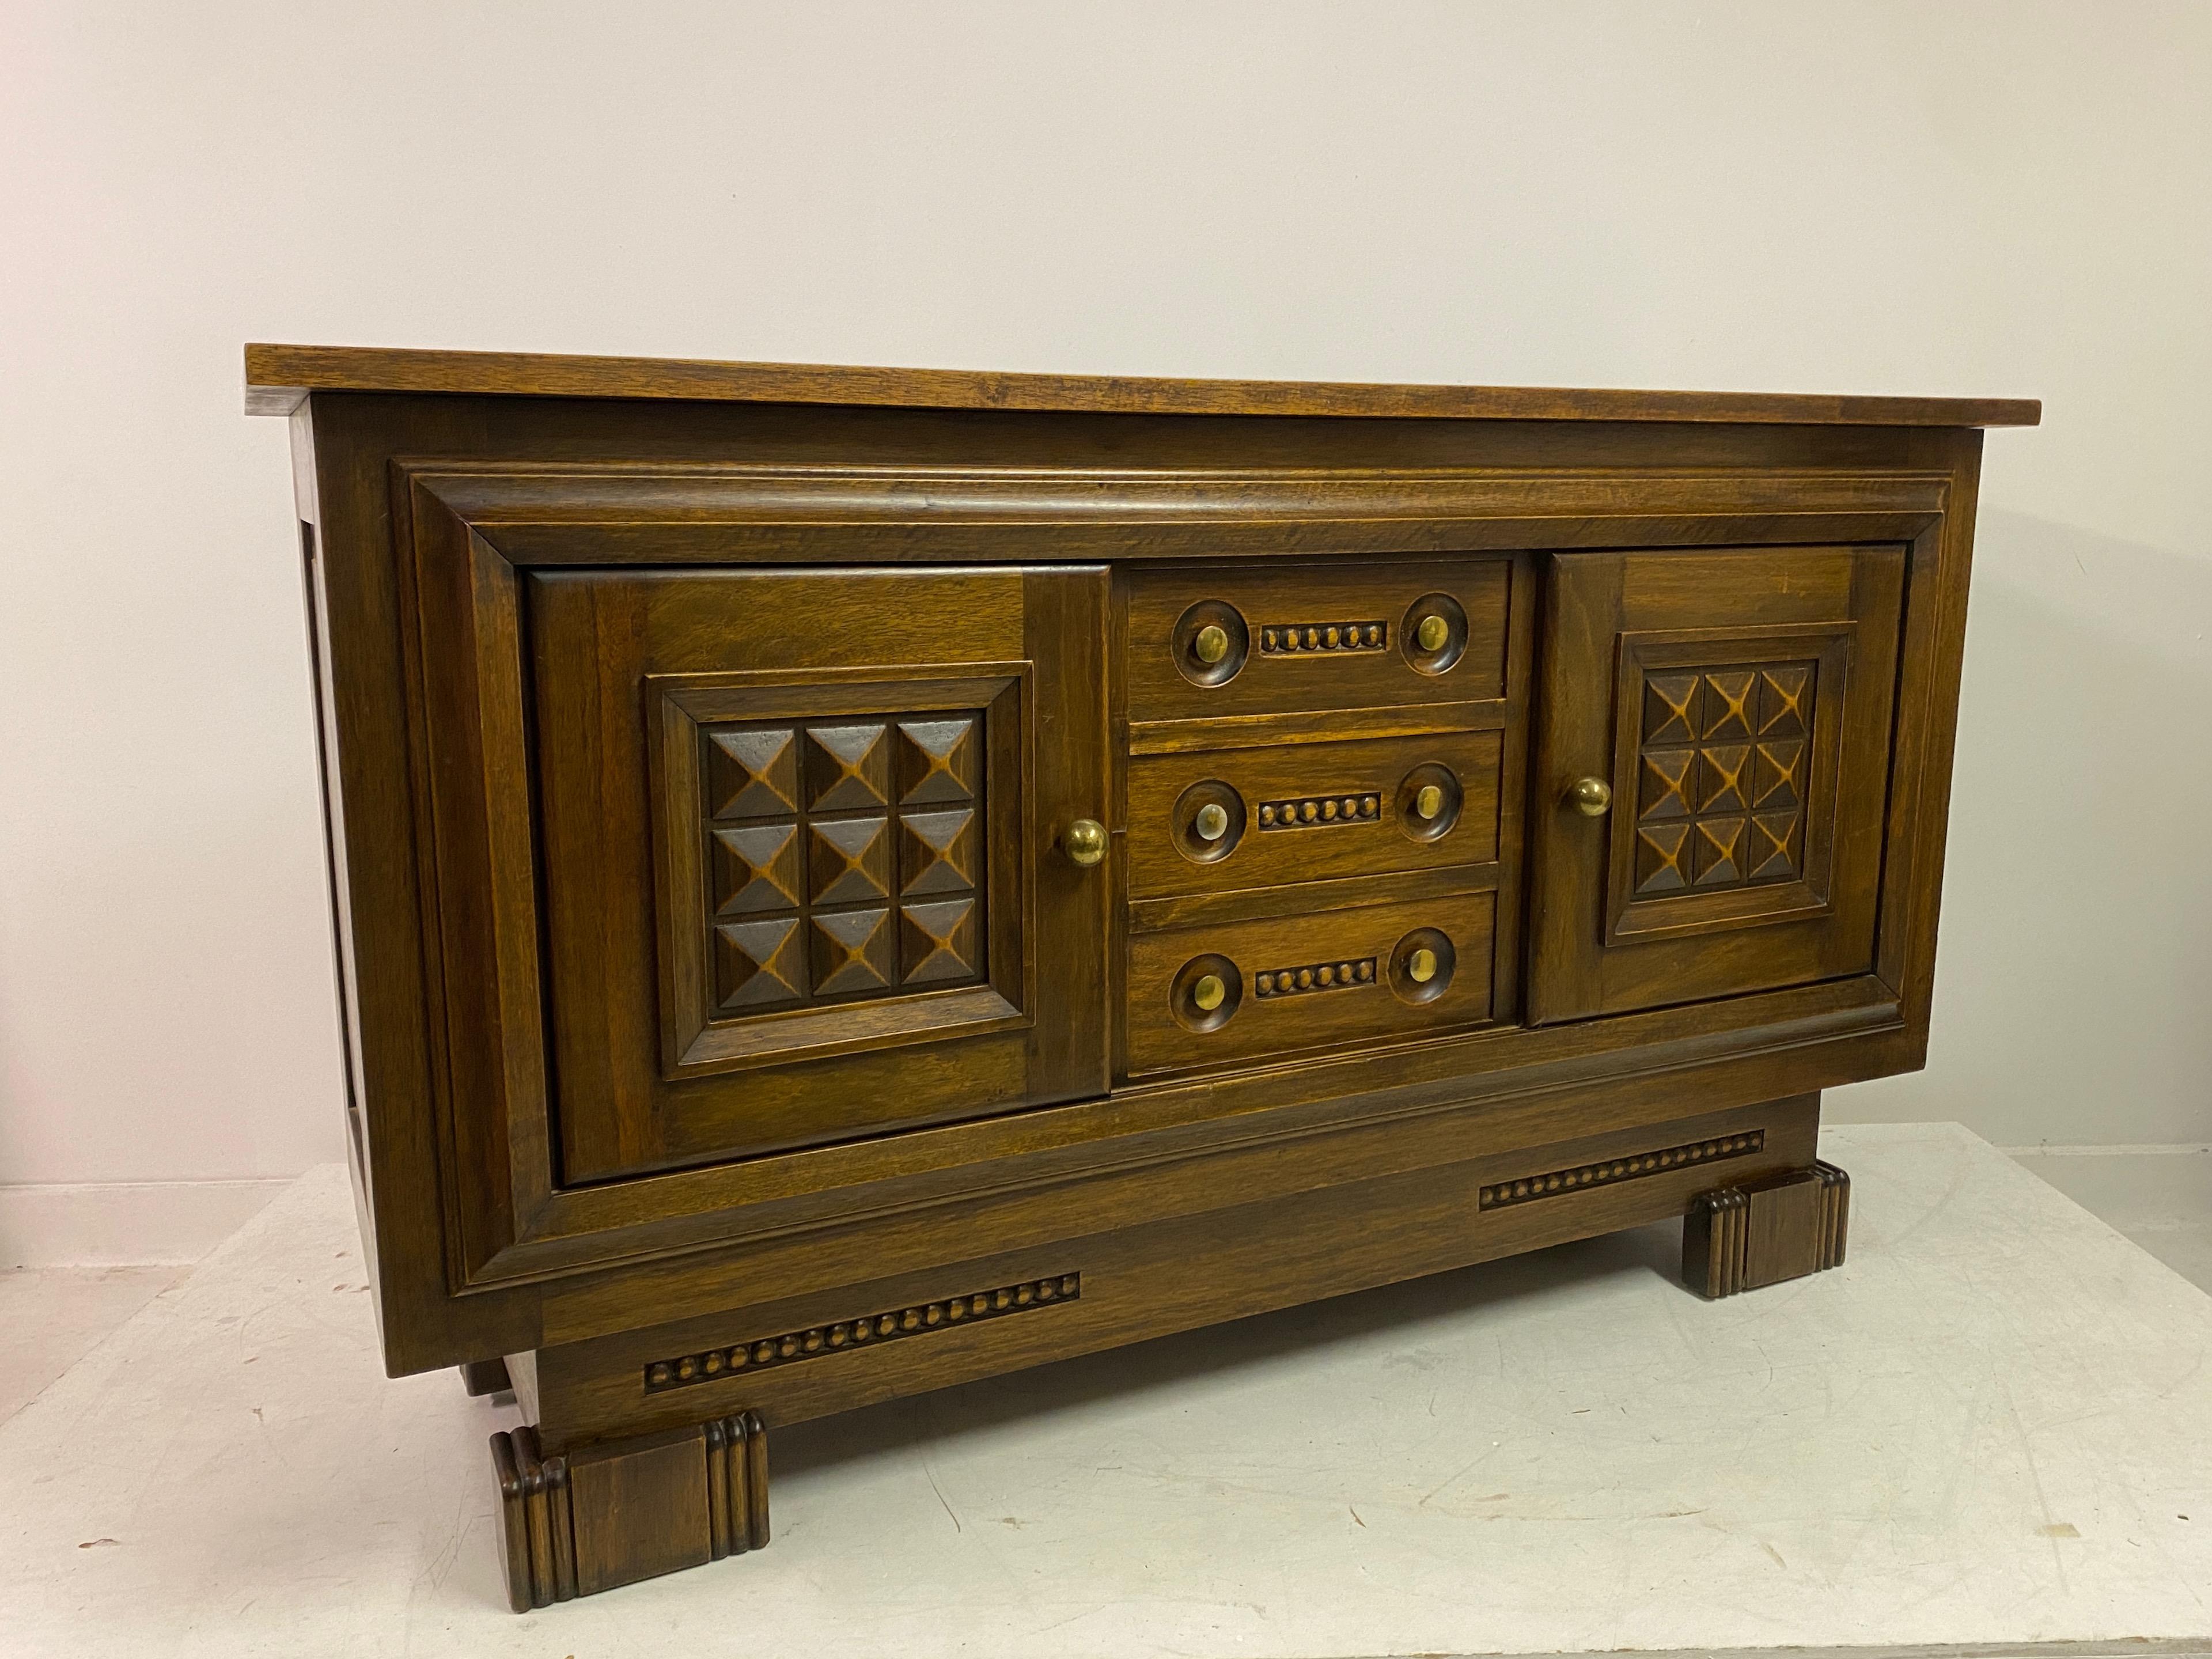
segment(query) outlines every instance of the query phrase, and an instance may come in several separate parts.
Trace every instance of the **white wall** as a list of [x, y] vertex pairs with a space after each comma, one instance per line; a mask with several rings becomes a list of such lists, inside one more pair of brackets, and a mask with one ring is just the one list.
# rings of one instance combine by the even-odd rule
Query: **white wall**
[[1960, 1117], [1998, 1141], [2212, 1141], [2212, 906], [2208, 416], [2212, 383], [2212, 8], [2073, 3], [769, 5], [27, 5], [0, 8], [0, 1183], [277, 1177], [339, 1152], [335, 1038], [284, 426], [240, 416], [239, 347], [247, 338], [1184, 374], [2039, 396], [2048, 424], [1990, 438], [1932, 1069], [1832, 1097], [1844, 1115]]

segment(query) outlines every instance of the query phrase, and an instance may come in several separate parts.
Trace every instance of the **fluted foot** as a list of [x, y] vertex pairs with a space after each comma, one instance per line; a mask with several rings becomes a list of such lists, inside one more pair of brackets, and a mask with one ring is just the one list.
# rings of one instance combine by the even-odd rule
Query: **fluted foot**
[[1749, 1188], [1723, 1187], [1696, 1196], [1684, 1224], [1683, 1274], [1686, 1284], [1709, 1298], [1720, 1297], [1837, 1267], [1844, 1258], [1848, 1227], [1849, 1176], [1836, 1166], [1817, 1161], [1808, 1170], [1778, 1176]]
[[520, 1613], [766, 1546], [769, 1537], [766, 1431], [756, 1413], [746, 1412], [680, 1431], [586, 1445], [568, 1456], [541, 1457], [536, 1430], [527, 1426], [491, 1436], [491, 1450], [501, 1494], [506, 1573], [511, 1606]]

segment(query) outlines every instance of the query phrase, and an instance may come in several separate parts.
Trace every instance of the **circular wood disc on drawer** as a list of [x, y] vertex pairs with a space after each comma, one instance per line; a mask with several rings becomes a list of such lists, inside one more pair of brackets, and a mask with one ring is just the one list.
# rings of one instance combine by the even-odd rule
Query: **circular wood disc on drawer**
[[1232, 785], [1218, 779], [1205, 779], [1188, 786], [1177, 799], [1170, 817], [1170, 839], [1181, 856], [1196, 864], [1217, 863], [1235, 853], [1245, 833], [1249, 814], [1243, 797]]
[[1203, 687], [1216, 687], [1233, 679], [1243, 667], [1249, 651], [1249, 630], [1243, 615], [1231, 605], [1210, 598], [1191, 605], [1176, 622], [1170, 639], [1170, 651], [1176, 670], [1191, 684]]
[[1396, 815], [1401, 831], [1416, 842], [1436, 842], [1450, 834], [1459, 821], [1465, 797], [1458, 775], [1447, 765], [1426, 762], [1410, 769], [1401, 781], [1396, 792]]
[[1449, 593], [1438, 591], [1421, 595], [1407, 607], [1399, 633], [1400, 644], [1407, 662], [1420, 673], [1433, 676], [1446, 674], [1455, 666], [1466, 653], [1469, 631], [1468, 617], [1460, 602]]
[[1226, 956], [1209, 951], [1189, 959], [1176, 971], [1169, 989], [1169, 1006], [1176, 1022], [1189, 1032], [1202, 1034], [1217, 1031], [1234, 1017], [1243, 998], [1243, 976], [1235, 963]]
[[1390, 954], [1389, 973], [1390, 988], [1401, 1000], [1418, 1005], [1431, 1002], [1444, 995], [1450, 988], [1456, 968], [1456, 954], [1451, 938], [1440, 928], [1426, 927], [1415, 929], [1401, 939]]

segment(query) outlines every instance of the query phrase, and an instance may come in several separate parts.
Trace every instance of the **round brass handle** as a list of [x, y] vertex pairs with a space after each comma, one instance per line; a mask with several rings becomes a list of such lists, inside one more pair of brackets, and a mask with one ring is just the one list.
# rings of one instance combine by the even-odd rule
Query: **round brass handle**
[[1060, 845], [1067, 858], [1079, 867], [1089, 868], [1100, 863], [1104, 858], [1108, 843], [1107, 831], [1098, 821], [1079, 817], [1069, 823], [1062, 833]]
[[1438, 961], [1436, 952], [1432, 950], [1424, 947], [1414, 951], [1408, 958], [1406, 970], [1408, 977], [1416, 983], [1425, 984], [1432, 979], [1437, 971]]
[[1416, 628], [1416, 643], [1425, 652], [1436, 652], [1444, 645], [1449, 636], [1449, 624], [1443, 616], [1432, 614], [1423, 618]]
[[1194, 1005], [1202, 1012], [1211, 1012], [1220, 1006], [1225, 997], [1226, 988], [1224, 980], [1218, 975], [1206, 974], [1199, 978], [1192, 988], [1191, 995]]
[[1224, 659], [1230, 651], [1231, 642], [1226, 629], [1217, 624], [1208, 624], [1199, 629], [1193, 641], [1194, 653], [1200, 661], [1208, 665], [1218, 665]]
[[1431, 784], [1422, 787], [1418, 792], [1415, 799], [1415, 809], [1419, 817], [1426, 819], [1434, 819], [1443, 811], [1444, 801], [1443, 792], [1440, 787]]
[[1566, 801], [1584, 816], [1594, 817], [1602, 817], [1610, 810], [1613, 793], [1605, 781], [1595, 776], [1585, 776], [1577, 780], [1567, 790]]
[[1229, 814], [1224, 806], [1215, 802], [1209, 802], [1200, 807], [1195, 815], [1194, 824], [1195, 832], [1200, 838], [1208, 842], [1218, 842], [1226, 834], [1230, 824]]

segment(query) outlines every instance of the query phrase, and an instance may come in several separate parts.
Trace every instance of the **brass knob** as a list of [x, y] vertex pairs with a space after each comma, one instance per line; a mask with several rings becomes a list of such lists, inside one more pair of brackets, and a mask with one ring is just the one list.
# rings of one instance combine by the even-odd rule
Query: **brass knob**
[[1230, 821], [1226, 809], [1218, 803], [1209, 802], [1200, 807], [1195, 815], [1194, 824], [1195, 832], [1200, 839], [1210, 842], [1220, 840], [1227, 832]]
[[1224, 981], [1218, 975], [1208, 974], [1200, 977], [1192, 987], [1191, 996], [1193, 1003], [1201, 1012], [1210, 1012], [1220, 1006], [1225, 998], [1226, 988]]
[[1444, 802], [1443, 793], [1439, 786], [1431, 784], [1422, 787], [1418, 792], [1414, 802], [1417, 816], [1425, 819], [1433, 819], [1439, 816], [1443, 810]]
[[1567, 801], [1581, 814], [1593, 817], [1603, 817], [1609, 810], [1613, 797], [1611, 787], [1602, 780], [1595, 776], [1585, 776], [1577, 780], [1567, 790]]
[[1060, 845], [1067, 858], [1079, 867], [1089, 868], [1100, 863], [1104, 858], [1108, 843], [1107, 831], [1098, 821], [1079, 817], [1069, 823], [1062, 833]]
[[1426, 983], [1435, 976], [1438, 967], [1438, 961], [1436, 951], [1423, 946], [1414, 951], [1407, 960], [1407, 970], [1408, 977], [1416, 983]]
[[1193, 641], [1194, 653], [1200, 661], [1208, 665], [1218, 665], [1228, 655], [1231, 643], [1227, 631], [1218, 624], [1208, 624], [1199, 629]]
[[1435, 652], [1442, 648], [1449, 638], [1449, 626], [1446, 618], [1441, 615], [1431, 614], [1421, 620], [1416, 629], [1416, 642], [1424, 652]]

